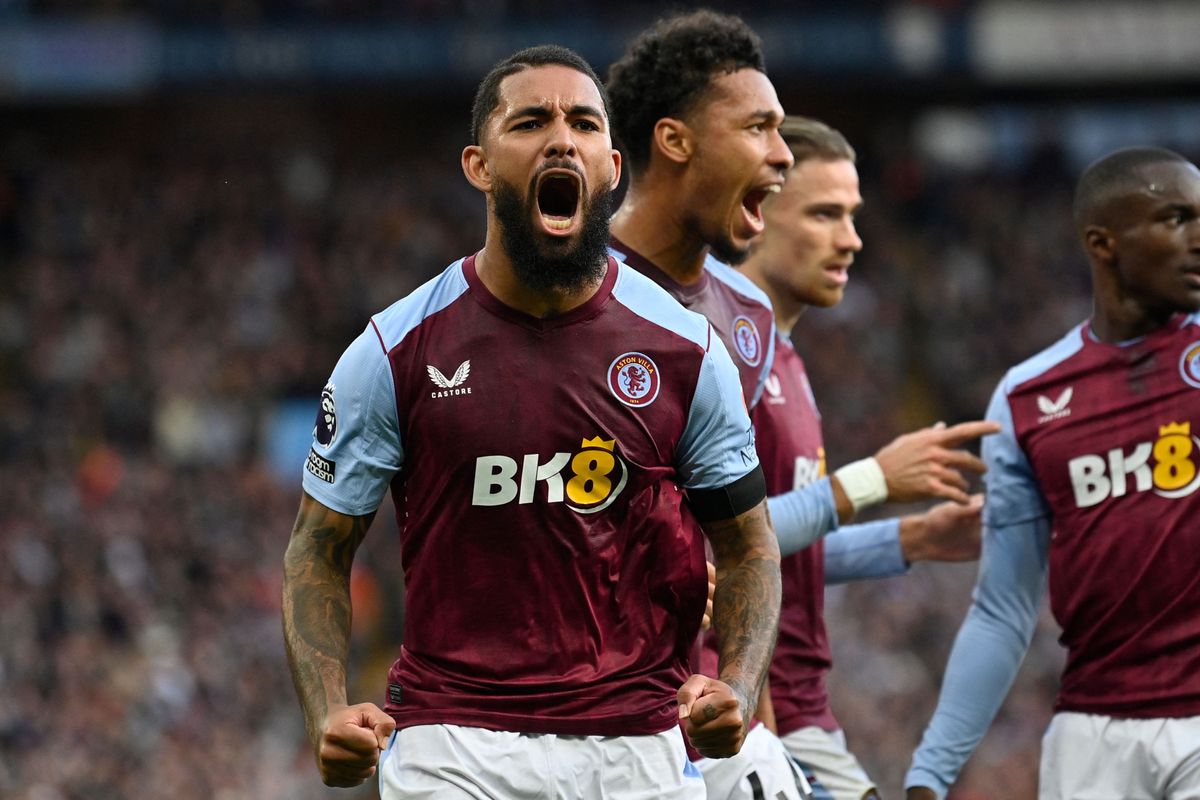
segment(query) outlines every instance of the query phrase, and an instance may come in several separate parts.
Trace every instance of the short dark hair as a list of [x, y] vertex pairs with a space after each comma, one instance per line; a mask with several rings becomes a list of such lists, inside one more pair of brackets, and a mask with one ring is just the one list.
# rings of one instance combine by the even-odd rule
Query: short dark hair
[[540, 45], [521, 50], [497, 63], [480, 83], [475, 93], [472, 110], [471, 137], [473, 144], [479, 144], [488, 118], [499, 102], [500, 86], [504, 78], [527, 68], [551, 65], [561, 65], [577, 70], [590, 78], [597, 87], [604, 105], [605, 114], [611, 117], [609, 98], [604, 85], [587, 61], [570, 49], [557, 45]]
[[1077, 184], [1074, 196], [1073, 211], [1076, 227], [1082, 232], [1085, 226], [1095, 223], [1109, 224], [1101, 218], [1107, 206], [1114, 198], [1136, 191], [1145, 186], [1146, 180], [1140, 173], [1144, 167], [1161, 163], [1191, 163], [1183, 155], [1167, 149], [1156, 147], [1129, 147], [1114, 151], [1089, 165], [1082, 174]]
[[846, 160], [856, 163], [856, 152], [841, 132], [816, 119], [800, 116], [786, 116], [779, 130], [782, 137], [791, 150], [797, 165], [806, 160], [815, 158], [827, 161]]
[[627, 159], [634, 168], [644, 168], [649, 161], [652, 134], [657, 121], [666, 117], [681, 117], [691, 110], [718, 74], [730, 74], [746, 67], [766, 73], [761, 41], [755, 32], [740, 18], [706, 9], [661, 18], [636, 38], [622, 58], [611, 66], [608, 75], [608, 87], [613, 106], [612, 125], [626, 152]]

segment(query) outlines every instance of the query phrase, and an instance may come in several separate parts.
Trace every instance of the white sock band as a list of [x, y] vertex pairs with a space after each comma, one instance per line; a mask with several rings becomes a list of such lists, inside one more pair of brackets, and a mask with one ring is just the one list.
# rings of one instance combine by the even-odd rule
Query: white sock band
[[834, 474], [856, 513], [865, 508], [884, 502], [888, 496], [888, 489], [885, 474], [874, 457], [857, 461], [839, 468]]

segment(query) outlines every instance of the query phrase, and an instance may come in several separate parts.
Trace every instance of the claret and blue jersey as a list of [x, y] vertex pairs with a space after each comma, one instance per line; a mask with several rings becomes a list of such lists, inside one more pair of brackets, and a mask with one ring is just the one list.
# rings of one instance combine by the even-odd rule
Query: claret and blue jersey
[[436, 722], [518, 731], [597, 735], [653, 734], [676, 725], [675, 691], [687, 675], [687, 649], [696, 636], [706, 596], [703, 536], [682, 491], [735, 488], [757, 474], [758, 462], [736, 370], [704, 318], [685, 310], [646, 278], [610, 259], [602, 286], [586, 304], [553, 319], [534, 318], [503, 305], [484, 287], [468, 257], [379, 315], [344, 353], [327, 386], [304, 479], [304, 490], [331, 509], [355, 516], [375, 511], [390, 486], [400, 522], [406, 586], [406, 621], [402, 654], [389, 673], [389, 710], [401, 727]]
[[1200, 381], [1200, 317], [1180, 315], [1165, 327], [1141, 339], [1117, 345], [1097, 341], [1084, 324], [1054, 346], [1009, 373], [992, 411], [1006, 428], [990, 449], [996, 468], [989, 472], [986, 522], [992, 527], [1048, 514], [1053, 532], [1048, 548], [1050, 598], [1069, 655], [1057, 704], [1060, 709], [1134, 717], [1183, 716], [1200, 713], [1200, 575], [1194, 556], [1200, 549]]
[[1200, 550], [1200, 365], [1200, 315], [1180, 315], [1146, 337], [1118, 344], [1100, 343], [1085, 324], [1007, 374], [992, 398], [987, 418], [1001, 422], [1002, 432], [983, 440], [983, 457], [987, 464], [984, 551], [974, 600], [948, 663], [939, 705], [915, 757], [906, 784], [946, 789], [985, 732], [1017, 672], [1035, 626], [1038, 606], [1048, 583], [1052, 608], [1067, 654], [1056, 709], [1123, 718], [1173, 718], [1200, 715], [1200, 574], [1194, 557]]

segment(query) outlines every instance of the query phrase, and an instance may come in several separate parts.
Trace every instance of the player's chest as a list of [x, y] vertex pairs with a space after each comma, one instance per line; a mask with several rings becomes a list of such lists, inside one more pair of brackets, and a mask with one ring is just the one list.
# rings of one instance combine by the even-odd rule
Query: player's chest
[[403, 441], [425, 453], [443, 446], [464, 457], [492, 454], [521, 459], [558, 453], [572, 453], [594, 441], [609, 442], [637, 460], [671, 452], [682, 433], [697, 379], [699, 356], [634, 333], [585, 329], [550, 335], [466, 335], [434, 337], [406, 354], [398, 354], [395, 369]]
[[776, 363], [766, 381], [763, 393], [754, 412], [757, 449], [773, 491], [801, 488], [825, 475], [825, 458], [819, 413], [806, 374], [794, 353], [781, 346], [776, 351]]
[[[1179, 346], [1132, 352], [1089, 373], [1053, 383], [1013, 399], [1014, 420], [1023, 428], [1022, 443], [1049, 502], [1061, 513], [1108, 509], [1114, 504], [1148, 513], [1167, 513], [1176, 502], [1192, 502], [1200, 487], [1200, 358], [1200, 344], [1183, 343]], [[1189, 350], [1197, 351], [1189, 361]]]
[[725, 302], [710, 309], [697, 309], [709, 319], [714, 331], [721, 340], [738, 370], [744, 396], [750, 401], [756, 392], [767, 362], [772, 325], [771, 313], [764, 308]]

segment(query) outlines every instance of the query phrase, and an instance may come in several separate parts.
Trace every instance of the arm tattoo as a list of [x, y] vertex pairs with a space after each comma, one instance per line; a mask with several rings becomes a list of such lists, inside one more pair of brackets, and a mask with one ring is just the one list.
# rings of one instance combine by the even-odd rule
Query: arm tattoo
[[780, 557], [776, 537], [771, 527], [765, 501], [754, 508], [732, 519], [709, 523], [705, 525], [716, 558], [717, 582], [714, 598], [713, 624], [719, 643], [719, 678], [731, 686], [743, 701], [747, 723], [757, 704], [767, 673], [777, 634], [781, 599]]
[[284, 636], [292, 676], [305, 716], [309, 740], [316, 745], [330, 703], [346, 704], [346, 676], [351, 626], [351, 609], [349, 579], [355, 551], [365, 536], [374, 515], [356, 517], [339, 514], [304, 494], [285, 557], [282, 605]]

